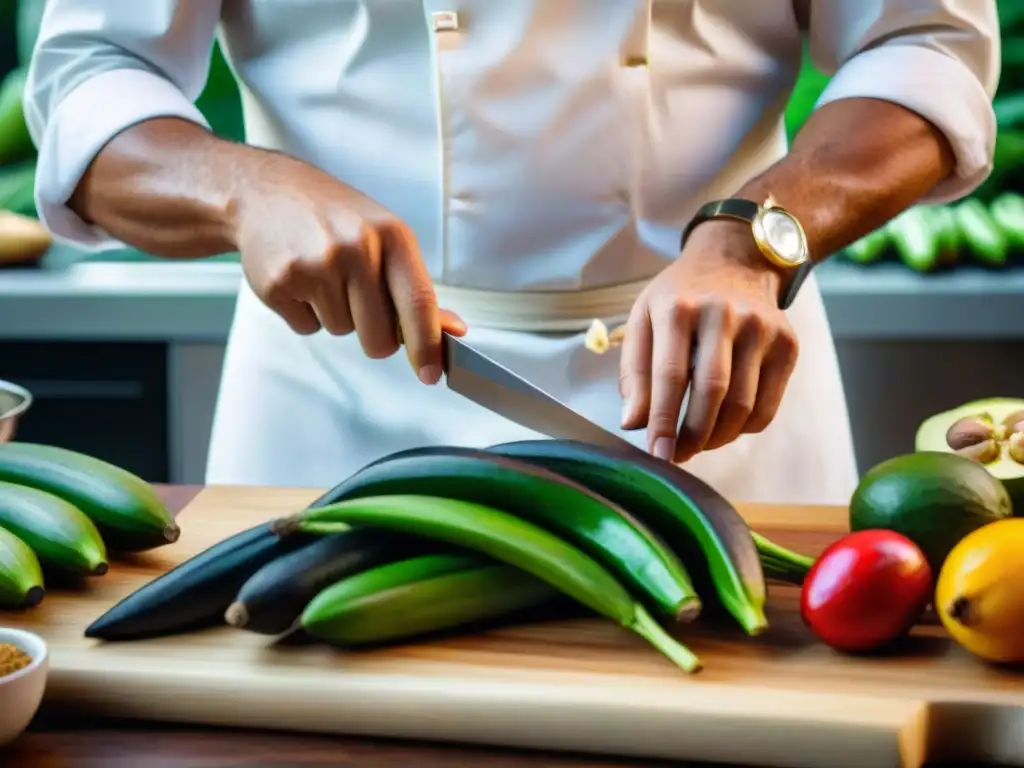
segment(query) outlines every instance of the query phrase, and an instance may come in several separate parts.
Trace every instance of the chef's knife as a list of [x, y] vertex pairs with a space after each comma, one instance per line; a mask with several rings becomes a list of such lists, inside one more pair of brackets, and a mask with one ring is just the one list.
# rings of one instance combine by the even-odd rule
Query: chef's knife
[[460, 338], [444, 333], [443, 338], [447, 386], [452, 390], [488, 409], [520, 425], [552, 438], [576, 440], [632, 452], [643, 452], [631, 443], [580, 415], [541, 389], [475, 349]]

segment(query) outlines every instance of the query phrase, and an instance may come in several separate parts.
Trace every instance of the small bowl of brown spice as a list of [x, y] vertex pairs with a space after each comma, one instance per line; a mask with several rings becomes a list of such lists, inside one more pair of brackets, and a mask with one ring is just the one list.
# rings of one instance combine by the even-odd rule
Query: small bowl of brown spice
[[37, 635], [23, 630], [8, 628], [0, 628], [0, 749], [21, 735], [37, 712], [43, 697], [49, 664], [46, 642]]

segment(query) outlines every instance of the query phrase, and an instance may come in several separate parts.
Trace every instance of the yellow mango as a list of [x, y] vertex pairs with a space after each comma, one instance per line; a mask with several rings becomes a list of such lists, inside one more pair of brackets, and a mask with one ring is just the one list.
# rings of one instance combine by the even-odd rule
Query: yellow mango
[[966, 536], [951, 551], [942, 568], [936, 584], [935, 605], [943, 624], [953, 639], [971, 653], [987, 661], [997, 663], [1024, 663], [1024, 518], [1008, 518], [985, 525]]

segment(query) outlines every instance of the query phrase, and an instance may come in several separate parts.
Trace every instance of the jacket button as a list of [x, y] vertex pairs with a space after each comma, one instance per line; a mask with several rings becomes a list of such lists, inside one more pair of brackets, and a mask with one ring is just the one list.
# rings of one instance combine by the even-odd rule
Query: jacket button
[[434, 32], [447, 32], [459, 30], [459, 17], [457, 12], [451, 11], [442, 11], [431, 13], [433, 29]]

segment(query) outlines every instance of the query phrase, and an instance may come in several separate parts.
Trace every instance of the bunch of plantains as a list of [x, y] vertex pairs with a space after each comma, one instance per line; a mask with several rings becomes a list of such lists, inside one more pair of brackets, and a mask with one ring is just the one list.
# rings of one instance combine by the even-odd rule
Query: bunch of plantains
[[479, 626], [484, 621], [507, 620], [561, 603], [603, 616], [640, 635], [688, 673], [700, 669], [700, 660], [671, 635], [674, 627], [695, 620], [706, 605], [719, 608], [751, 636], [765, 631], [766, 577], [801, 584], [813, 560], [785, 549], [752, 532], [733, 506], [703, 482], [678, 467], [642, 454], [626, 456], [610, 449], [568, 440], [536, 440], [500, 444], [485, 450], [443, 446], [400, 451], [366, 465], [298, 513], [255, 526], [218, 543], [126, 597], [87, 628], [86, 636], [112, 641], [165, 635], [224, 624], [269, 636], [299, 632], [339, 647], [388, 643]]

